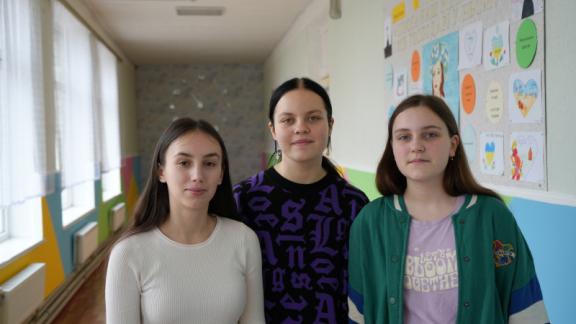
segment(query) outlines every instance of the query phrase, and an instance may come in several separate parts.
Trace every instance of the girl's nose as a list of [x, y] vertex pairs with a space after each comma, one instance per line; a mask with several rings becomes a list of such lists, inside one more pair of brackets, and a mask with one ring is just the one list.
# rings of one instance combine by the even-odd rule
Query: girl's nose
[[309, 133], [310, 130], [308, 126], [304, 121], [300, 121], [296, 123], [295, 133], [298, 134], [304, 134]]
[[190, 179], [194, 182], [202, 182], [203, 180], [203, 176], [202, 172], [201, 167], [197, 166], [196, 167], [192, 167], [190, 170]]

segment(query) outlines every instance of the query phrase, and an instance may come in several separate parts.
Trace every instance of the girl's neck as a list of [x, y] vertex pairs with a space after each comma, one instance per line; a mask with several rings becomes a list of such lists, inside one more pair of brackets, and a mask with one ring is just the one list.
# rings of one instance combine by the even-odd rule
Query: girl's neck
[[432, 186], [420, 185], [409, 185], [404, 194], [404, 200], [409, 213], [414, 219], [428, 221], [438, 219], [449, 215], [454, 209], [457, 199], [457, 197], [450, 196], [441, 186], [436, 185]]
[[322, 157], [308, 162], [296, 162], [288, 159], [284, 159], [273, 167], [282, 177], [283, 177], [293, 182], [301, 184], [309, 184], [317, 182], [324, 177], [327, 173], [322, 166]]
[[173, 241], [184, 244], [196, 244], [206, 241], [212, 233], [216, 225], [216, 218], [208, 215], [207, 210], [199, 211], [171, 211], [166, 222], [159, 227], [162, 232]]

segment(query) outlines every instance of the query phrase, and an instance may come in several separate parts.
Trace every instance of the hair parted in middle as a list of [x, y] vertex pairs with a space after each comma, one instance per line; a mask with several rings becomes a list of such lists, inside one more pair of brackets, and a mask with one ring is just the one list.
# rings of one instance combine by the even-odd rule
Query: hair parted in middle
[[[404, 194], [407, 186], [407, 182], [406, 178], [400, 171], [396, 163], [392, 147], [392, 136], [394, 123], [398, 115], [408, 109], [429, 109], [441, 119], [447, 127], [449, 136], [460, 135], [457, 123], [450, 109], [443, 99], [432, 95], [413, 95], [403, 100], [394, 111], [389, 120], [388, 125], [388, 136], [385, 149], [377, 168], [376, 179], [376, 185], [379, 192], [383, 195], [400, 195]], [[493, 191], [478, 184], [473, 175], [468, 164], [462, 141], [459, 140], [454, 157], [450, 159], [444, 171], [443, 180], [443, 188], [449, 195], [454, 196], [465, 194], [478, 194], [487, 195], [501, 199], [499, 195]]]
[[215, 139], [219, 144], [222, 154], [222, 168], [223, 174], [222, 181], [209, 203], [208, 211], [209, 215], [216, 215], [238, 220], [235, 202], [233, 197], [228, 155], [222, 138], [213, 126], [207, 121], [188, 118], [179, 118], [172, 122], [159, 138], [155, 148], [147, 181], [135, 208], [134, 215], [134, 222], [132, 226], [123, 237], [124, 238], [139, 233], [148, 231], [163, 224], [168, 218], [170, 210], [167, 184], [159, 181], [160, 167], [165, 165], [166, 153], [170, 145], [177, 139], [191, 132], [202, 132]]

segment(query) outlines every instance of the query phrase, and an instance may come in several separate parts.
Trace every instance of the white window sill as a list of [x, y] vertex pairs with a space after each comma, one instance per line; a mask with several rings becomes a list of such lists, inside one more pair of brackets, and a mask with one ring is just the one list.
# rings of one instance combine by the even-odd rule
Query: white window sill
[[119, 192], [113, 192], [107, 191], [109, 192], [103, 192], [102, 198], [103, 202], [107, 202], [121, 195], [123, 193]]
[[94, 208], [85, 206], [72, 206], [62, 211], [62, 222], [64, 229], [68, 228], [68, 227], [87, 216], [90, 212], [94, 210]]
[[18, 238], [10, 238], [0, 243], [0, 269], [12, 261], [25, 254], [42, 243], [42, 239]]

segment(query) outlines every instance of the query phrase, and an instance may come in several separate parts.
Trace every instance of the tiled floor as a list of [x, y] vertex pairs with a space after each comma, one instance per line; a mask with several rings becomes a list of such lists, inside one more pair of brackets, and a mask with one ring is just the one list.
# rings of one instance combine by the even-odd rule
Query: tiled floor
[[78, 290], [61, 312], [52, 323], [57, 324], [105, 324], [105, 301], [104, 297], [105, 277], [106, 273], [105, 262], [103, 262], [91, 275], [86, 281]]

